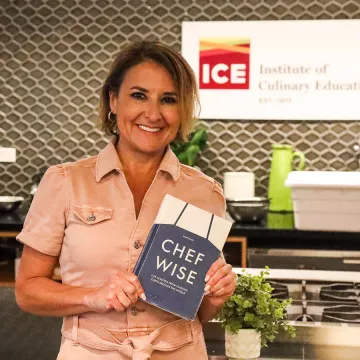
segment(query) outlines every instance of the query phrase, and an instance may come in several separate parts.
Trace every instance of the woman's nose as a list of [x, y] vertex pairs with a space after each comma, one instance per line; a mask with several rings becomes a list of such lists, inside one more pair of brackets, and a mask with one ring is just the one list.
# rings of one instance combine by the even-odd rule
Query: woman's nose
[[160, 119], [160, 111], [159, 104], [154, 102], [149, 103], [148, 102], [147, 105], [145, 112], [145, 116], [151, 121], [156, 121]]

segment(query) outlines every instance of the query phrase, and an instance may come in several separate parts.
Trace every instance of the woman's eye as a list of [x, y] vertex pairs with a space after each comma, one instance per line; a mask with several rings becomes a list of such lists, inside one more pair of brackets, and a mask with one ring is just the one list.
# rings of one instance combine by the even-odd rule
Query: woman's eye
[[146, 98], [144, 93], [140, 92], [135, 92], [131, 94], [131, 97], [138, 99], [144, 99]]
[[162, 99], [162, 103], [163, 102], [167, 104], [173, 104], [177, 103], [177, 99], [174, 97], [165, 97]]

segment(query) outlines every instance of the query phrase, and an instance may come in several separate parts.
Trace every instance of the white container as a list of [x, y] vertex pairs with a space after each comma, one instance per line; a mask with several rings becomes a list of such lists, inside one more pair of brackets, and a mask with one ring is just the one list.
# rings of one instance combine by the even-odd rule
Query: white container
[[350, 231], [355, 232], [360, 231], [360, 172], [320, 171], [296, 171], [290, 173], [285, 182], [286, 186], [291, 187], [294, 211], [295, 228], [306, 230], [341, 231]]
[[224, 172], [224, 195], [226, 199], [233, 200], [237, 200], [245, 198], [251, 198], [255, 196], [255, 174], [251, 172]]
[[260, 356], [261, 344], [261, 337], [260, 333], [253, 329], [240, 329], [238, 333], [236, 334], [231, 333], [229, 330], [225, 330], [225, 352], [227, 357], [232, 360], [256, 360]]

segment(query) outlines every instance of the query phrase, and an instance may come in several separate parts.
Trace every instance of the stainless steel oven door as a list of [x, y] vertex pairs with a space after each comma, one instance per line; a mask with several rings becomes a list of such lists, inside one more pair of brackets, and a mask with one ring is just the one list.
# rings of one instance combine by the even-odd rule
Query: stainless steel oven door
[[248, 251], [248, 267], [253, 268], [262, 268], [266, 265], [274, 269], [301, 269], [322, 270], [345, 271], [360, 271], [360, 251], [321, 250], [293, 249], [276, 249], [250, 248]]

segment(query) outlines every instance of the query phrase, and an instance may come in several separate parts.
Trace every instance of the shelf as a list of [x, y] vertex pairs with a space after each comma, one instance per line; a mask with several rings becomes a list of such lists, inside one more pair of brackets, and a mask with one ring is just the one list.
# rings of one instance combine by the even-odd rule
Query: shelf
[[0, 263], [0, 286], [14, 287], [15, 285], [14, 265], [14, 261], [9, 261], [6, 263]]
[[[15, 268], [14, 261], [10, 261], [6, 264], [0, 264], [0, 287], [14, 287], [15, 285]], [[53, 280], [59, 282], [61, 282], [61, 277], [60, 268], [58, 267], [54, 269], [54, 273]]]
[[18, 231], [0, 231], [0, 238], [15, 238], [19, 233]]
[[247, 266], [247, 238], [242, 236], [229, 236], [226, 241], [227, 244], [233, 243], [231, 244], [237, 243], [241, 244], [241, 267], [246, 268]]

